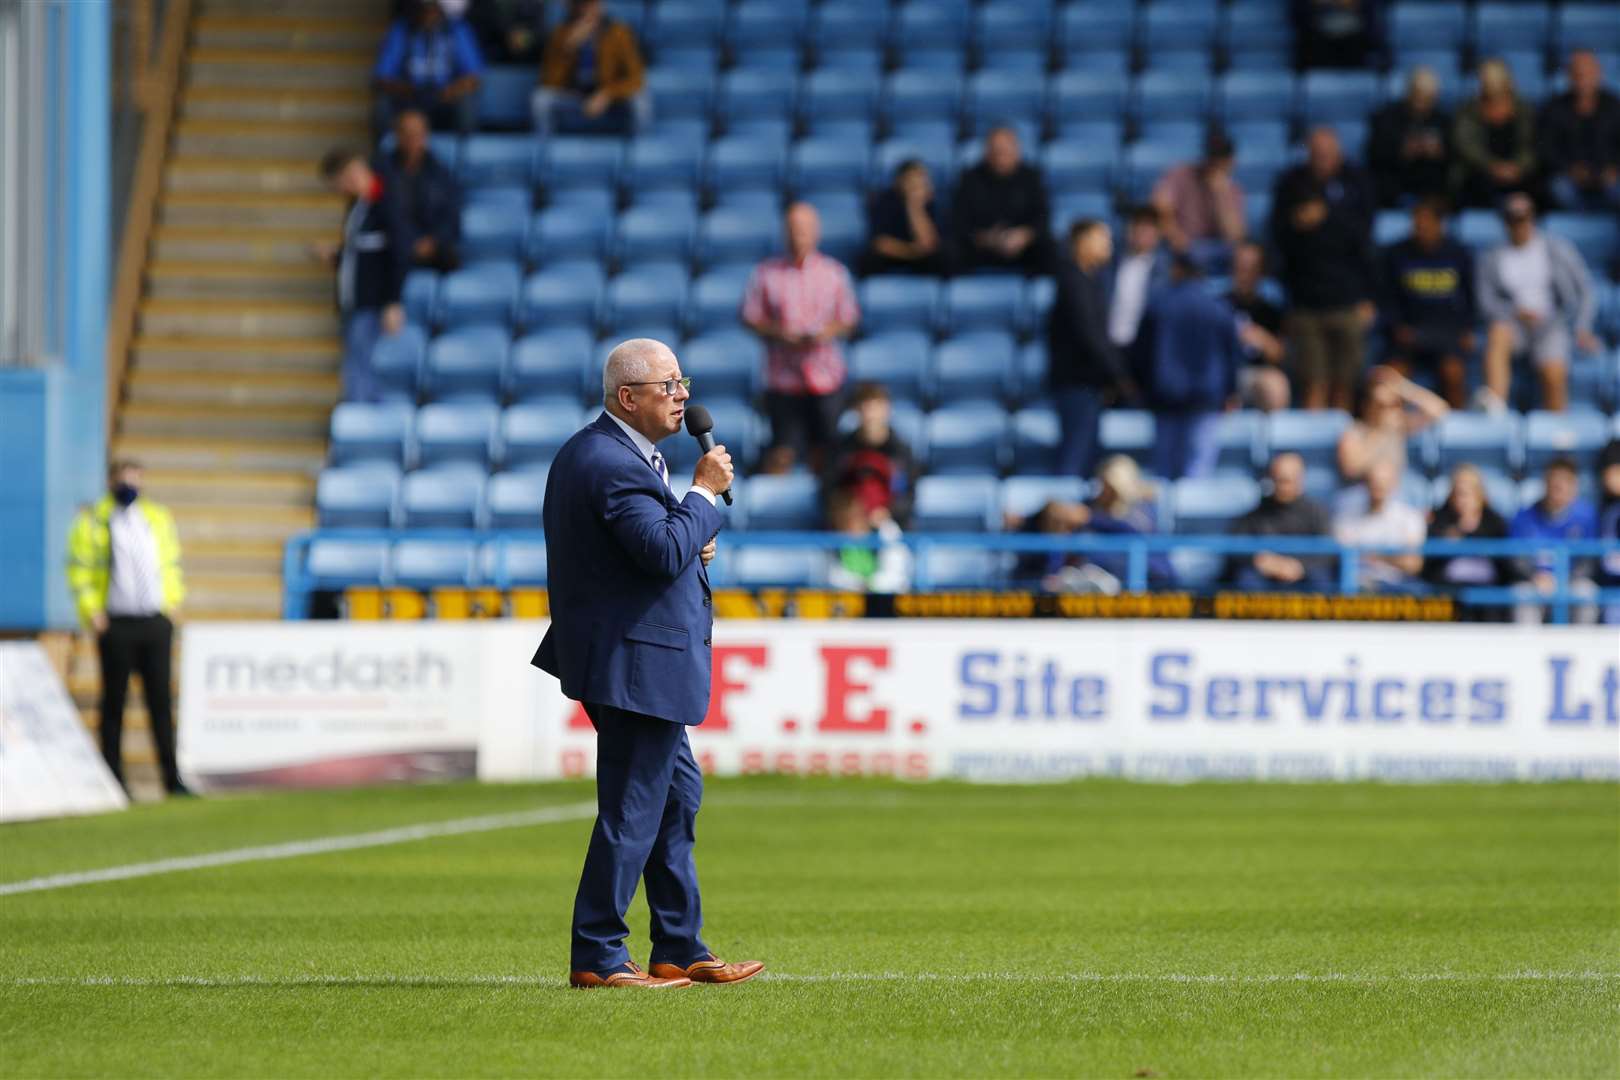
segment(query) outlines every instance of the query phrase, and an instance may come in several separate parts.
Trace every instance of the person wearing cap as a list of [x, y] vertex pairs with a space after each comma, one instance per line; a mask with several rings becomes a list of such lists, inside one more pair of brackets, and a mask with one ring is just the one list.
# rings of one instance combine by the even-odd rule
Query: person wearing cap
[[1440, 84], [1432, 69], [1418, 65], [1409, 71], [1405, 97], [1382, 106], [1373, 114], [1367, 146], [1368, 167], [1373, 177], [1380, 205], [1397, 206], [1409, 199], [1445, 194], [1448, 186], [1450, 116], [1439, 104]]
[[1505, 200], [1502, 211], [1509, 241], [1485, 253], [1477, 269], [1478, 308], [1489, 325], [1484, 354], [1484, 385], [1476, 396], [1476, 406], [1490, 412], [1502, 412], [1507, 408], [1513, 358], [1526, 355], [1535, 366], [1540, 384], [1542, 409], [1561, 411], [1567, 407], [1568, 364], [1574, 347], [1590, 352], [1600, 347], [1592, 330], [1595, 313], [1594, 293], [1585, 263], [1577, 249], [1567, 240], [1537, 228], [1535, 203], [1528, 195], [1518, 193]]
[[1201, 264], [1214, 268], [1228, 261], [1232, 248], [1244, 240], [1246, 233], [1245, 192], [1232, 175], [1237, 148], [1223, 130], [1211, 129], [1205, 139], [1202, 160], [1179, 164], [1166, 171], [1154, 187], [1151, 199], [1167, 241], [1173, 251], [1193, 255]]
[[166, 791], [173, 796], [189, 795], [177, 769], [172, 713], [173, 616], [185, 597], [178, 532], [169, 510], [141, 494], [142, 468], [135, 460], [119, 460], [108, 467], [108, 493], [79, 513], [69, 533], [67, 576], [81, 622], [95, 635], [101, 674], [99, 721], [102, 753], [114, 778], [125, 785], [122, 757], [123, 717], [130, 673], [139, 672], [147, 706], [149, 728]]

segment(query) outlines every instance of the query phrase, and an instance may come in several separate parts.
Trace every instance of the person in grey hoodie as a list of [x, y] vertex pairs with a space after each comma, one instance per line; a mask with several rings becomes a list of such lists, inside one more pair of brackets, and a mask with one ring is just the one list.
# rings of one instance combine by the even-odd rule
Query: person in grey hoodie
[[1535, 204], [1527, 194], [1515, 193], [1503, 201], [1502, 211], [1509, 242], [1487, 252], [1479, 264], [1476, 282], [1479, 309], [1489, 325], [1484, 355], [1485, 384], [1476, 396], [1476, 406], [1492, 412], [1504, 411], [1508, 397], [1512, 359], [1526, 354], [1537, 368], [1544, 410], [1563, 411], [1567, 406], [1568, 364], [1575, 346], [1590, 353], [1599, 347], [1592, 330], [1595, 309], [1594, 294], [1586, 267], [1577, 249], [1565, 239], [1537, 229]]

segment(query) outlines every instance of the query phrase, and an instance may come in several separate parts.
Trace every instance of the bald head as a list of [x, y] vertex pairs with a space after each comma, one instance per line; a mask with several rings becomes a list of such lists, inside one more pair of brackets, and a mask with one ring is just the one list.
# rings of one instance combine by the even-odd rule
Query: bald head
[[790, 256], [796, 261], [801, 260], [816, 250], [819, 243], [821, 230], [819, 214], [814, 206], [806, 202], [795, 202], [788, 207], [785, 214], [785, 229], [787, 245]]
[[603, 385], [604, 405], [613, 410], [618, 404], [618, 391], [620, 387], [654, 379], [653, 368], [661, 361], [674, 361], [674, 356], [668, 346], [654, 339], [640, 338], [625, 340], [610, 351], [603, 368]]
[[689, 391], [678, 385], [673, 395], [665, 391], [665, 382], [681, 378], [680, 365], [673, 351], [663, 343], [648, 337], [623, 341], [609, 353], [603, 368], [604, 405], [608, 411], [654, 442], [679, 431]]

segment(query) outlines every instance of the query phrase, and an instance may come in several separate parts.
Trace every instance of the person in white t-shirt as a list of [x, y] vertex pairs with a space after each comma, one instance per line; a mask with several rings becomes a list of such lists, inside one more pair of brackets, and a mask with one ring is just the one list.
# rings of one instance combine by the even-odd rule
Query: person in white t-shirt
[[1370, 590], [1400, 589], [1412, 585], [1422, 568], [1422, 557], [1416, 550], [1425, 541], [1427, 528], [1424, 514], [1399, 499], [1400, 470], [1394, 461], [1380, 460], [1371, 466], [1365, 476], [1366, 503], [1364, 508], [1341, 515], [1334, 525], [1335, 540], [1346, 547], [1397, 547], [1414, 549], [1409, 551], [1364, 551], [1359, 555], [1360, 587]]

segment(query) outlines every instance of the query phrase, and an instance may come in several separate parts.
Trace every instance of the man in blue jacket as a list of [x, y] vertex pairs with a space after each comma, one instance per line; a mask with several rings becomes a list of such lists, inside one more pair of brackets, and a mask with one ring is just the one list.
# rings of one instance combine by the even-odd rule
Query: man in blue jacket
[[[724, 519], [714, 501], [732, 485], [731, 458], [719, 445], [699, 459], [689, 493], [678, 500], [669, 487], [667, 463], [655, 443], [680, 431], [689, 387], [670, 348], [649, 338], [618, 344], [603, 366], [604, 413], [564, 443], [550, 469], [543, 511], [550, 581], [551, 624], [532, 663], [558, 678], [566, 695], [581, 702], [598, 735], [597, 784], [599, 809], [574, 907], [570, 983], [577, 987], [670, 987], [742, 981], [763, 968], [757, 960], [734, 964], [717, 960], [700, 938], [701, 908], [693, 848], [703, 782], [684, 729], [702, 722], [708, 709], [711, 677], [712, 600], [705, 568]], [[650, 972], [633, 964], [625, 947], [625, 915], [640, 879], [646, 882], [652, 941]]]
[[1239, 324], [1233, 308], [1209, 292], [1194, 261], [1178, 254], [1172, 265], [1170, 285], [1151, 297], [1139, 344], [1147, 376], [1147, 396], [1156, 418], [1154, 472], [1164, 480], [1207, 476], [1214, 472], [1218, 451], [1218, 425], [1221, 412], [1236, 401], [1236, 378], [1242, 352]]

